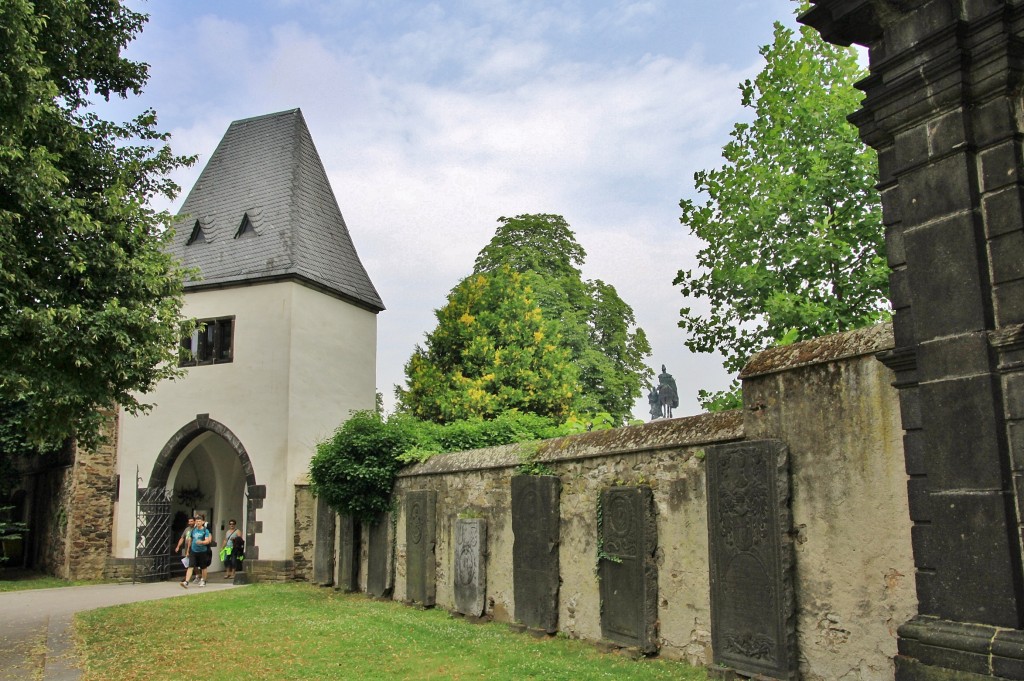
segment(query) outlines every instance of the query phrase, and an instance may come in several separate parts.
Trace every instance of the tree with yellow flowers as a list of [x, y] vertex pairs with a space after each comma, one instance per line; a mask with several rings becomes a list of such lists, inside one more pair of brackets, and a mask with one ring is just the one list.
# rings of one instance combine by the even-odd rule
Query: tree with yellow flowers
[[519, 273], [507, 265], [494, 270], [470, 275], [452, 290], [445, 306], [436, 311], [437, 326], [415, 350], [405, 368], [407, 386], [396, 388], [400, 409], [421, 419], [442, 423], [471, 418], [491, 418], [511, 410], [551, 417], [560, 423], [578, 411], [581, 393], [578, 370], [567, 346], [563, 343], [557, 321], [545, 318], [536, 298], [537, 276], [531, 272]]

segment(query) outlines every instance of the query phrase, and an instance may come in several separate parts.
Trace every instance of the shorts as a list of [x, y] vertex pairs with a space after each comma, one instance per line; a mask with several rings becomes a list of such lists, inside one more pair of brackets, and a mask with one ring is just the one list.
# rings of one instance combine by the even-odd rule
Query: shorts
[[242, 569], [242, 563], [243, 561], [236, 557], [236, 556], [233, 550], [232, 554], [227, 556], [224, 562], [224, 567], [228, 569], [233, 569], [238, 570]]
[[189, 557], [190, 559], [190, 567], [201, 569], [205, 569], [210, 566], [212, 558], [212, 552], [208, 550], [203, 552], [191, 552]]

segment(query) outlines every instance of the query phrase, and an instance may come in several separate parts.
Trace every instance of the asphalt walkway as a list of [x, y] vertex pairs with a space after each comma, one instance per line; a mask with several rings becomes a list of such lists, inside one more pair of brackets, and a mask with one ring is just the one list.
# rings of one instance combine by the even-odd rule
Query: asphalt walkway
[[48, 681], [67, 681], [80, 679], [71, 629], [72, 616], [77, 612], [126, 603], [175, 597], [192, 597], [235, 587], [232, 583], [221, 580], [221, 574], [212, 575], [207, 587], [191, 586], [184, 590], [177, 581], [128, 584], [109, 584], [4, 592], [0, 593], [0, 680], [44, 679]]

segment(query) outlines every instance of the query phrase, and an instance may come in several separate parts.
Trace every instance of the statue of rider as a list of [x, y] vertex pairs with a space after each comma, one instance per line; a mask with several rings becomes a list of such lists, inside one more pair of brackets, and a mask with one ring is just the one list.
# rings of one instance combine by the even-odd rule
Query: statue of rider
[[671, 374], [667, 373], [665, 365], [662, 365], [662, 372], [659, 376], [658, 396], [661, 409], [661, 414], [663, 418], [672, 418], [672, 409], [678, 407], [678, 392], [675, 380]]

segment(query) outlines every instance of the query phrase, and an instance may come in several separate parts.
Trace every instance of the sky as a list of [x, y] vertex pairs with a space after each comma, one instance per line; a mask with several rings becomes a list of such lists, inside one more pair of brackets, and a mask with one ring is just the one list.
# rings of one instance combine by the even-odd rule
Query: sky
[[[751, 116], [740, 105], [739, 83], [764, 67], [757, 49], [771, 40], [773, 21], [795, 26], [793, 0], [465, 0], [429, 2], [386, 0], [128, 0], [127, 6], [150, 15], [149, 23], [124, 55], [150, 64], [150, 78], [143, 95], [102, 107], [105, 117], [123, 119], [153, 107], [177, 154], [198, 154], [196, 166], [173, 175], [184, 191], [169, 208], [176, 211], [232, 120], [301, 107], [360, 257], [387, 308], [378, 318], [377, 387], [391, 411], [394, 385], [404, 383], [403, 365], [436, 324], [434, 314], [456, 283], [471, 272], [475, 256], [494, 234], [499, 217], [533, 213], [564, 215], [587, 254], [582, 276], [611, 283], [633, 309], [653, 348], [648, 364], [657, 374], [664, 363], [680, 388], [679, 416], [700, 413], [697, 389], [725, 389], [731, 380], [717, 355], [689, 353], [678, 324], [680, 307], [707, 308], [701, 301], [686, 300], [672, 283], [677, 271], [694, 269], [701, 244], [679, 221], [679, 199], [696, 198], [693, 173], [717, 166], [733, 125]], [[644, 396], [634, 410], [636, 418], [650, 419]]]

